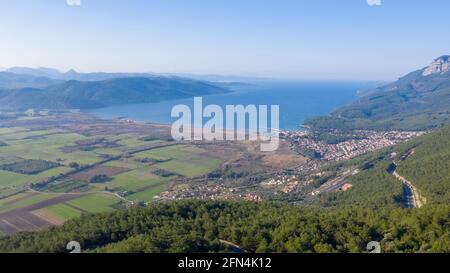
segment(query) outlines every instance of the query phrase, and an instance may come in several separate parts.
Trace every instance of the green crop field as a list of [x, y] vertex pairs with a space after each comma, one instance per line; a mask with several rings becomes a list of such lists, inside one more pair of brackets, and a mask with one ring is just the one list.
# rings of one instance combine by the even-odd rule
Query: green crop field
[[55, 129], [53, 130], [46, 130], [28, 131], [14, 132], [6, 134], [3, 135], [2, 138], [6, 140], [21, 140], [27, 138], [35, 137], [64, 132], [65, 131]]
[[165, 142], [163, 140], [159, 140], [145, 141], [140, 139], [140, 136], [132, 134], [120, 134], [122, 135], [107, 136], [103, 136], [109, 141], [115, 142], [118, 144], [123, 146], [117, 149], [121, 150], [125, 149], [136, 148], [146, 146], [157, 143], [161, 143]]
[[149, 202], [153, 200], [153, 197], [157, 195], [166, 190], [166, 186], [165, 183], [159, 183], [161, 184], [157, 184], [145, 190], [129, 196], [127, 196], [128, 199], [136, 201], [140, 201]]
[[21, 186], [25, 185], [29, 183], [38, 182], [45, 178], [55, 176], [64, 173], [68, 172], [71, 168], [63, 167], [58, 167], [40, 173], [35, 175], [28, 175], [5, 171], [0, 171], [0, 193], [4, 189], [8, 188]]
[[104, 166], [115, 167], [119, 167], [128, 169], [133, 170], [142, 167], [143, 165], [139, 163], [131, 161], [117, 160], [113, 161], [111, 161], [104, 164]]
[[74, 181], [69, 181], [65, 182], [49, 187], [49, 191], [56, 192], [64, 193], [67, 192], [76, 191], [80, 192], [81, 191], [85, 191], [89, 190], [89, 188], [88, 183], [87, 183], [83, 181], [79, 181], [73, 180]]
[[[61, 167], [54, 168], [40, 173], [36, 175], [32, 175], [34, 176], [34, 179], [41, 179], [43, 178], [55, 176], [69, 172], [71, 169], [68, 167], [61, 166]], [[38, 180], [33, 180], [33, 182], [37, 181]]]
[[18, 193], [12, 196], [10, 196], [6, 198], [0, 199], [0, 206], [4, 206], [8, 203], [12, 203], [16, 201], [27, 197], [30, 196], [31, 193], [27, 192], [20, 192], [22, 193]]
[[0, 212], [4, 212], [22, 208], [38, 203], [42, 201], [48, 200], [55, 197], [59, 196], [59, 194], [51, 193], [40, 193], [38, 194], [29, 194], [24, 197], [25, 198], [16, 199], [12, 199], [8, 198], [4, 199], [0, 199]]
[[188, 177], [194, 177], [203, 175], [214, 170], [220, 166], [221, 160], [207, 155], [205, 153], [206, 151], [198, 147], [187, 145], [177, 145], [168, 147], [160, 148], [138, 153], [135, 156], [139, 158], [150, 158], [158, 160], [169, 160], [166, 162], [159, 163], [154, 166], [162, 169]]
[[134, 135], [130, 135], [126, 134], [127, 135], [121, 135], [119, 136], [120, 140], [117, 143], [125, 146], [130, 148], [134, 148], [151, 144], [157, 142], [150, 142], [139, 140], [139, 137]]
[[122, 154], [123, 152], [116, 149], [110, 148], [97, 148], [99, 149], [95, 149], [94, 151], [96, 155], [109, 155], [116, 156]]
[[29, 175], [15, 173], [6, 171], [1, 171], [0, 169], [0, 190], [3, 188], [18, 186], [31, 182], [33, 178], [33, 176]]
[[167, 179], [159, 177], [151, 173], [150, 170], [143, 168], [118, 175], [114, 177], [113, 181], [108, 183], [107, 186], [112, 189], [123, 191], [131, 191], [135, 192], [147, 187], [167, 181]]
[[205, 157], [197, 158], [193, 157], [185, 160], [179, 160], [177, 159], [155, 165], [162, 169], [182, 175], [188, 177], [195, 177], [204, 175], [218, 168], [222, 161], [220, 159]]
[[[111, 181], [96, 184], [92, 183], [82, 182], [72, 177], [67, 177], [62, 181], [54, 181], [46, 187], [41, 188], [39, 193], [22, 192], [28, 185], [73, 171], [75, 168], [69, 168], [69, 164], [73, 162], [82, 165], [92, 164], [105, 160], [106, 156], [117, 156], [134, 149], [167, 142], [149, 137], [149, 141], [142, 140], [139, 135], [130, 134], [85, 136], [81, 134], [58, 130], [31, 130], [19, 127], [15, 128], [0, 128], [0, 138], [6, 145], [0, 147], [0, 165], [10, 164], [27, 160], [44, 160], [62, 165], [33, 175], [22, 174], [4, 170], [0, 170], [0, 196], [11, 196], [0, 200], [0, 212], [5, 212], [17, 209], [26, 209], [30, 206], [59, 196], [72, 191], [82, 191], [87, 194], [66, 202], [51, 205], [35, 211], [56, 224], [78, 217], [83, 213], [94, 213], [112, 211], [122, 206], [122, 200], [112, 194], [107, 193], [103, 190], [123, 191], [130, 192], [125, 198], [132, 201], [138, 201], [151, 202], [155, 196], [168, 189], [169, 182], [178, 176], [163, 177], [164, 173], [154, 174], [156, 170], [165, 171], [188, 177], [202, 176], [215, 169], [220, 165], [221, 160], [209, 155], [205, 150], [192, 145], [181, 144], [168, 147], [157, 148], [123, 157], [121, 159], [107, 162], [103, 166], [124, 168], [130, 170], [111, 177]], [[76, 148], [80, 146], [79, 141], [93, 140], [102, 138], [120, 145], [119, 147], [109, 146], [83, 150]], [[141, 161], [146, 158], [153, 159], [161, 162]]]
[[0, 153], [3, 157], [8, 156], [14, 156], [29, 159], [40, 159], [54, 162], [58, 160], [65, 164], [72, 162], [76, 162], [80, 164], [91, 164], [100, 161], [102, 157], [93, 152], [78, 151], [70, 153], [65, 153], [61, 151], [61, 148], [68, 145], [74, 145], [74, 141], [86, 139], [85, 137], [77, 134], [70, 133], [66, 134], [60, 134], [45, 136], [45, 138], [39, 139], [16, 140], [7, 142], [8, 146], [0, 147]]
[[119, 202], [119, 199], [113, 196], [99, 193], [97, 194], [93, 194], [69, 201], [68, 203], [80, 209], [81, 210], [93, 213], [101, 212], [110, 211], [114, 210], [112, 206], [113, 205]]
[[0, 136], [8, 134], [16, 133], [17, 132], [26, 131], [27, 129], [19, 127], [12, 127], [10, 128], [0, 128]]
[[23, 159], [19, 158], [20, 157], [12, 156], [0, 155], [0, 165], [14, 163], [20, 161], [24, 160]]
[[64, 221], [65, 221], [81, 216], [82, 212], [81, 211], [69, 206], [65, 204], [58, 204], [45, 208], [50, 214]]
[[135, 156], [139, 158], [150, 158], [158, 160], [167, 160], [175, 158], [178, 159], [186, 159], [192, 157], [192, 156], [206, 151], [192, 146], [184, 145], [176, 145], [174, 146], [154, 149], [135, 154]]

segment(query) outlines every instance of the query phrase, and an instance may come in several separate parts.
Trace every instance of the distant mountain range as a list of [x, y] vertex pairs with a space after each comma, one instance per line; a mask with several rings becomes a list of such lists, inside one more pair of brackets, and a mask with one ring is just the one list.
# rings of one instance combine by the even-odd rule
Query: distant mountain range
[[119, 73], [79, 73], [72, 70], [65, 73], [52, 69], [46, 68], [35, 69], [31, 68], [16, 67], [0, 73], [0, 109], [19, 110], [24, 110], [32, 108], [41, 109], [82, 109], [95, 108], [121, 104], [144, 103], [215, 94], [230, 92], [223, 87], [208, 82], [172, 76], [157, 76], [149, 74]]
[[61, 72], [58, 70], [51, 68], [43, 68], [13, 67], [4, 71], [20, 75], [24, 75], [28, 76], [35, 77], [47, 78], [52, 80], [67, 81], [73, 80], [82, 81], [99, 81], [117, 78], [142, 77], [147, 77], [151, 78], [160, 76], [155, 74], [145, 73], [114, 73], [100, 72], [84, 73], [80, 73], [72, 69], [66, 72]]
[[379, 129], [426, 130], [444, 126], [450, 123], [450, 56], [443, 56], [436, 59], [428, 66], [424, 68], [413, 72], [401, 78], [397, 81], [375, 89], [363, 92], [359, 101], [343, 107], [337, 110], [330, 115], [325, 117], [315, 117], [306, 121], [306, 125], [310, 126], [317, 129]]
[[26, 75], [13, 73], [9, 72], [0, 72], [0, 89], [13, 89], [29, 87], [43, 87], [58, 83], [59, 81], [51, 79], [47, 77], [41, 76]]
[[[268, 80], [264, 78], [227, 75], [218, 75], [210, 74], [206, 75], [194, 74], [172, 73], [163, 73], [159, 74], [153, 73], [108, 73], [104, 72], [82, 73], [76, 71], [72, 69], [66, 72], [61, 72], [57, 69], [41, 67], [39, 68], [17, 67], [13, 67], [3, 71], [6, 72], [17, 74], [24, 76], [31, 76], [35, 78], [47, 78], [51, 80], [68, 81], [68, 80], [89, 81], [98, 81], [116, 78], [141, 77], [171, 77], [184, 78], [202, 81], [218, 83], [238, 83]], [[0, 87], [2, 87], [1, 82], [0, 83]]]

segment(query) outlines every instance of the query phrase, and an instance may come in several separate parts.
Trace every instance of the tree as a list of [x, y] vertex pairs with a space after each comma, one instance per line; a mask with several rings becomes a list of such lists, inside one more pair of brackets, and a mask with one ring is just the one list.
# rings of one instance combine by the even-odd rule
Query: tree
[[70, 168], [76, 169], [80, 167], [80, 165], [78, 163], [74, 162], [70, 162], [69, 165]]

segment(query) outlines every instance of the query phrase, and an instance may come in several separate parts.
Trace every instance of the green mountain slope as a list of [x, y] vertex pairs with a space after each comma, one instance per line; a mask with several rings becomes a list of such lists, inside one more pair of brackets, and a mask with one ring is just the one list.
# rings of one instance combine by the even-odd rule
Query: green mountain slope
[[410, 181], [427, 200], [427, 205], [442, 204], [450, 204], [450, 127], [445, 127], [433, 133], [419, 137], [409, 142], [359, 157], [350, 161], [328, 166], [328, 170], [357, 166], [362, 171], [358, 174], [349, 178], [348, 183], [352, 184], [353, 188], [347, 191], [328, 194], [321, 197], [319, 203], [324, 206], [355, 206], [376, 207], [397, 206], [403, 202], [403, 188], [401, 182], [388, 173], [389, 166], [394, 162], [398, 164], [397, 172]]
[[158, 77], [146, 78], [120, 78], [94, 82], [90, 82], [70, 81], [44, 88], [27, 88], [11, 90], [0, 90], [0, 102], [2, 108], [15, 109], [27, 109], [31, 108], [48, 109], [66, 109], [77, 108], [81, 109], [102, 107], [106, 106], [124, 104], [156, 102], [159, 101], [184, 98], [228, 92], [227, 90], [204, 82], [180, 78], [164, 77]]
[[308, 120], [306, 124], [317, 129], [368, 129], [385, 130], [389, 129], [412, 130], [426, 130], [441, 127], [450, 123], [450, 79], [449, 56], [442, 56], [434, 61], [431, 65], [425, 68], [411, 73], [401, 78], [395, 82], [379, 88], [365, 92], [362, 96], [359, 101], [343, 107], [333, 112], [330, 116], [322, 117], [315, 117]]
[[426, 198], [428, 203], [450, 204], [450, 126], [428, 136], [422, 137], [399, 147], [398, 152], [409, 151], [413, 149], [414, 153], [407, 158], [399, 163], [398, 170], [402, 175], [413, 182], [415, 186], [419, 189]]

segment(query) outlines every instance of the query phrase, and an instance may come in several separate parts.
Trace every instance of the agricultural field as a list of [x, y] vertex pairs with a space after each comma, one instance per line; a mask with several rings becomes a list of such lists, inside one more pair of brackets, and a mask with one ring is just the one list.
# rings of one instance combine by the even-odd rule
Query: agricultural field
[[16, 127], [12, 127], [10, 128], [0, 128], [0, 136], [4, 136], [5, 135], [19, 132], [23, 131], [27, 131], [26, 130], [25, 128]]
[[34, 131], [27, 130], [17, 131], [10, 133], [2, 134], [2, 139], [7, 140], [5, 141], [12, 140], [19, 140], [32, 139], [36, 139], [41, 138], [45, 136], [58, 134], [60, 133], [64, 133], [64, 130], [52, 129], [50, 130], [32, 130]]
[[75, 218], [79, 217], [82, 215], [82, 211], [79, 210], [68, 205], [64, 203], [60, 203], [60, 204], [53, 205], [39, 210], [33, 211], [33, 214], [37, 216], [41, 217], [56, 225], [58, 225], [62, 224], [66, 221]]
[[206, 152], [206, 151], [194, 146], [186, 145], [174, 145], [176, 146], [165, 147], [142, 152], [135, 155], [138, 158], [150, 158], [158, 160], [168, 160], [173, 159], [182, 160], [186, 160], [194, 155], [198, 155]]
[[110, 161], [104, 164], [103, 165], [103, 166], [114, 167], [124, 168], [132, 170], [145, 166], [145, 164], [141, 164], [140, 162], [135, 162], [137, 161], [126, 159], [128, 160], [118, 160]]
[[143, 152], [136, 154], [136, 157], [143, 159], [148, 158], [161, 161], [163, 162], [156, 164], [158, 168], [179, 174], [179, 175], [191, 178], [207, 174], [217, 168], [220, 164], [222, 160], [208, 155], [205, 150], [194, 146], [184, 145], [175, 145], [177, 146], [166, 147]]
[[135, 170], [118, 175], [114, 177], [112, 181], [108, 183], [108, 187], [112, 190], [133, 192], [137, 192], [146, 187], [151, 186], [168, 180], [166, 178], [160, 177], [151, 173], [149, 168], [141, 168]]
[[58, 217], [64, 221], [72, 219], [81, 216], [82, 213], [83, 212], [66, 204], [56, 204], [45, 209], [51, 212], [49, 213]]
[[68, 180], [61, 183], [58, 183], [54, 185], [49, 186], [48, 189], [51, 192], [57, 192], [61, 193], [72, 192], [76, 192], [87, 191], [92, 188], [87, 181], [80, 181], [69, 179]]
[[114, 210], [113, 204], [114, 205], [120, 202], [115, 196], [99, 193], [97, 194], [90, 194], [77, 199], [72, 200], [67, 203], [72, 206], [81, 211], [89, 213], [94, 213], [110, 211]]
[[224, 161], [224, 157], [214, 156], [208, 150], [193, 144], [171, 142], [164, 127], [136, 124], [124, 124], [112, 121], [102, 121], [78, 114], [70, 114], [76, 118], [64, 119], [53, 116], [17, 120], [7, 127], [0, 122], [0, 149], [0, 233], [11, 234], [24, 230], [37, 230], [60, 224], [86, 213], [96, 213], [110, 211], [128, 206], [155, 201], [160, 194], [182, 183], [186, 183], [186, 179], [205, 177], [209, 173], [219, 168]]
[[0, 213], [12, 211], [12, 210], [24, 208], [45, 201], [61, 196], [59, 194], [47, 192], [45, 193], [23, 192], [0, 200]]
[[44, 137], [36, 139], [22, 139], [6, 140], [7, 146], [0, 147], [0, 152], [3, 157], [11, 156], [26, 159], [37, 159], [60, 163], [64, 165], [74, 161], [84, 164], [88, 164], [93, 163], [101, 159], [101, 157], [95, 153], [79, 151], [71, 153], [66, 153], [61, 150], [67, 143], [73, 143], [78, 140], [84, 139], [85, 137], [81, 135], [72, 133], [68, 133], [64, 134], [60, 134], [48, 135]]
[[154, 143], [158, 143], [165, 142], [162, 140], [153, 140], [149, 141], [143, 140], [144, 138], [140, 136], [136, 135], [128, 134], [123, 134], [125, 135], [121, 135], [119, 139], [115, 138], [119, 141], [117, 143], [125, 146], [129, 148], [134, 148], [139, 147], [150, 144]]
[[218, 165], [220, 165], [221, 161], [222, 160], [208, 157], [201, 157], [193, 156], [187, 159], [176, 159], [165, 162], [157, 165], [162, 169], [179, 174], [180, 175], [191, 178], [203, 175], [208, 173], [216, 169]]
[[166, 186], [164, 183], [160, 182], [161, 183], [156, 183], [150, 187], [149, 186], [146, 190], [140, 191], [136, 193], [129, 196], [127, 197], [130, 199], [136, 201], [151, 202], [157, 195], [166, 190]]

